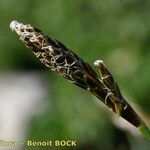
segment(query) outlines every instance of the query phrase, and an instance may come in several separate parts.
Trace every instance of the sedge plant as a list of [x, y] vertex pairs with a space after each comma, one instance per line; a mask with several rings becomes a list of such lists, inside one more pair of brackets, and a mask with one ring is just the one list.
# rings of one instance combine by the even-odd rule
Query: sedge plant
[[51, 70], [62, 76], [76, 85], [90, 92], [94, 95], [114, 112], [126, 120], [141, 131], [144, 135], [150, 138], [150, 130], [139, 116], [133, 109], [130, 105], [124, 98], [119, 89], [118, 85], [105, 65], [102, 60], [96, 60], [94, 63], [95, 66], [97, 66], [100, 72], [100, 78], [98, 76], [89, 64], [84, 61], [76, 54], [70, 49], [60, 42], [45, 35], [43, 32], [29, 24], [25, 25], [16, 21], [12, 21], [10, 24], [10, 28], [17, 33], [24, 45], [31, 50], [40, 61], [42, 63], [46, 66]]

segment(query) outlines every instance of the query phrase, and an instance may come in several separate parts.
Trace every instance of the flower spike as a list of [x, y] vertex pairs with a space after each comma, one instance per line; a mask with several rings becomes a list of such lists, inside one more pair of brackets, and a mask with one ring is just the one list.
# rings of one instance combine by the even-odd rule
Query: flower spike
[[16, 21], [11, 21], [10, 26], [11, 30], [16, 32], [26, 47], [30, 49], [41, 62], [50, 69], [70, 81], [74, 84], [86, 90], [91, 92], [93, 94], [100, 100], [108, 106], [113, 111], [139, 129], [143, 134], [150, 138], [150, 132], [148, 128], [137, 114], [123, 97], [121, 93], [117, 84], [108, 70], [104, 64], [102, 60], [96, 60], [94, 64], [98, 67], [101, 73], [100, 79], [95, 72], [89, 64], [85, 62], [71, 50], [64, 45], [60, 42], [47, 36], [38, 29], [34, 27], [29, 24], [25, 25]]

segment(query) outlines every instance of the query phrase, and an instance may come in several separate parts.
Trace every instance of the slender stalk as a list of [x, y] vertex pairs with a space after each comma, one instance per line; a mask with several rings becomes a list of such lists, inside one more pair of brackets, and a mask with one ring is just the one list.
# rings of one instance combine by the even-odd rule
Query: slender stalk
[[88, 91], [89, 91], [110, 108], [114, 112], [123, 118], [136, 127], [146, 136], [150, 138], [150, 132], [148, 128], [142, 120], [132, 108], [124, 98], [121, 93], [117, 84], [108, 70], [104, 64], [103, 61], [99, 60], [95, 61], [93, 65], [97, 66], [102, 76], [98, 77], [94, 70], [91, 68], [89, 64], [85, 62], [72, 51], [60, 42], [47, 36], [38, 29], [33, 27], [29, 24], [25, 25], [16, 21], [12, 21], [9, 27], [19, 35], [20, 39], [25, 45], [28, 48], [36, 55], [42, 63], [53, 71], [57, 73], [70, 81], [74, 84]]

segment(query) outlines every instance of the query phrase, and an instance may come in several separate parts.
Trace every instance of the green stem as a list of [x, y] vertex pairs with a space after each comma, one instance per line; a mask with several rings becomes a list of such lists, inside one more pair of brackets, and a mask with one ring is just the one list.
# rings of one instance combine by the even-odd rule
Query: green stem
[[144, 123], [142, 124], [138, 127], [138, 128], [141, 133], [146, 137], [149, 139], [150, 139], [150, 130]]

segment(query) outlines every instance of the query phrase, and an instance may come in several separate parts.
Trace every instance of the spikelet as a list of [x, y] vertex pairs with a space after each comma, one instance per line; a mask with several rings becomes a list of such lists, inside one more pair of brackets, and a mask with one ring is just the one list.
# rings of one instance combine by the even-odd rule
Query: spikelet
[[64, 45], [60, 42], [47, 36], [38, 29], [33, 27], [29, 24], [25, 25], [16, 21], [12, 21], [9, 27], [19, 35], [20, 39], [25, 45], [25, 46], [31, 50], [42, 63], [53, 71], [62, 76], [76, 85], [86, 90], [91, 92], [93, 94], [104, 103], [113, 111], [136, 127], [144, 133], [150, 138], [150, 133], [148, 129], [142, 120], [127, 102], [123, 97], [121, 93], [117, 84], [108, 70], [104, 64], [103, 61], [99, 60], [95, 61], [93, 65], [97, 66], [102, 76], [98, 77], [94, 70], [91, 68], [89, 64], [85, 62], [71, 50]]

